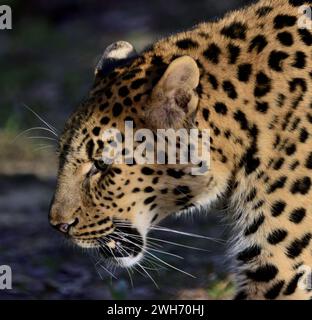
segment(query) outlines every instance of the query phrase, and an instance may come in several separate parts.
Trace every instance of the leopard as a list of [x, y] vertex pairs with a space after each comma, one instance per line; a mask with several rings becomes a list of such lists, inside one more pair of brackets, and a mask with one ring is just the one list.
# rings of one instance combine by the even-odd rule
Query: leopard
[[[261, 0], [239, 10], [233, 11], [214, 21], [201, 23], [190, 29], [157, 41], [138, 54], [127, 41], [118, 41], [107, 47], [95, 69], [94, 81], [87, 96], [68, 119], [59, 141], [59, 164], [57, 184], [49, 213], [50, 224], [77, 245], [88, 250], [98, 249], [104, 258], [122, 267], [132, 268], [146, 256], [147, 236], [150, 230], [168, 216], [179, 216], [187, 212], [196, 213], [198, 208], [208, 213], [213, 204], [223, 200], [226, 204], [226, 217], [231, 223], [233, 234], [227, 255], [231, 258], [235, 275], [235, 300], [312, 299], [312, 288], [308, 285], [311, 275], [312, 257], [312, 93], [308, 90], [312, 84], [312, 31], [308, 26], [311, 20], [307, 13], [311, 8], [311, 2], [299, 0]], [[191, 172], [199, 163], [108, 163], [102, 157], [103, 151], [111, 141], [103, 139], [103, 132], [112, 128], [121, 132], [121, 144], [125, 139], [125, 121], [131, 121], [135, 130], [147, 128], [154, 134], [159, 129], [209, 130], [209, 166], [198, 175]], [[130, 149], [124, 146], [121, 153], [127, 154]], [[303, 19], [307, 26], [301, 26]]]

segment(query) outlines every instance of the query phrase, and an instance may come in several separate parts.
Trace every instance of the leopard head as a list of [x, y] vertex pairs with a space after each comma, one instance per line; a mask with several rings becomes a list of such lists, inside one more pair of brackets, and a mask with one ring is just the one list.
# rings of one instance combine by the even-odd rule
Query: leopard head
[[[163, 152], [161, 165], [158, 161], [143, 163], [138, 161], [110, 162], [103, 158], [103, 152], [112, 141], [121, 144], [120, 154], [127, 159], [131, 152], [126, 123], [131, 123], [135, 132], [142, 129], [149, 129], [150, 141], [155, 141], [156, 129], [184, 129], [188, 132], [195, 127], [199, 100], [196, 90], [199, 84], [200, 71], [196, 63], [190, 56], [179, 57], [168, 63], [150, 51], [138, 57], [129, 43], [119, 42], [107, 48], [96, 70], [95, 84], [87, 98], [68, 120], [60, 140], [59, 147], [60, 160], [57, 186], [50, 210], [50, 223], [79, 246], [86, 248], [97, 248], [105, 258], [114, 260], [118, 265], [128, 267], [135, 264], [142, 259], [146, 250], [147, 234], [152, 227], [170, 214], [181, 212], [195, 206], [206, 204], [206, 192], [211, 194], [211, 201], [215, 197], [221, 184], [227, 180], [227, 172], [221, 168], [218, 177], [220, 183], [216, 183], [202, 163], [168, 163], [168, 153]], [[178, 151], [182, 144], [178, 138], [174, 143]], [[115, 132], [113, 140], [106, 135], [108, 131]], [[188, 141], [186, 152], [191, 153], [192, 147]], [[145, 147], [155, 151], [155, 144], [151, 148], [145, 140]], [[194, 169], [202, 170], [201, 174], [192, 174]], [[140, 144], [135, 140], [133, 147], [138, 148]]]

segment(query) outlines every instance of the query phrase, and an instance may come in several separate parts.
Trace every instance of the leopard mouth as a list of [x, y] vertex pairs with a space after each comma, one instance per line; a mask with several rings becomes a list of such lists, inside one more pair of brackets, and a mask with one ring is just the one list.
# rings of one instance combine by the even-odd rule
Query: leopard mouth
[[112, 233], [98, 238], [84, 239], [69, 237], [74, 243], [80, 247], [91, 250], [95, 249], [102, 259], [109, 264], [113, 263], [115, 266], [127, 268], [135, 265], [143, 259], [146, 248], [145, 237], [141, 235], [137, 228], [134, 227], [129, 224], [124, 224], [123, 226], [117, 225]]
[[113, 234], [109, 235], [105, 239], [99, 239], [101, 256], [105, 259], [114, 263], [118, 266], [123, 267], [129, 267], [133, 266], [143, 259], [145, 248], [145, 242], [143, 237], [136, 228], [128, 226], [116, 228]]

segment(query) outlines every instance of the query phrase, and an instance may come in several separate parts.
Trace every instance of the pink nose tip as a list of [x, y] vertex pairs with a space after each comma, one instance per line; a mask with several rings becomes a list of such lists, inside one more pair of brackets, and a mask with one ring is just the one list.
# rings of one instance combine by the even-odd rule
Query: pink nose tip
[[65, 223], [61, 223], [61, 224], [56, 225], [56, 227], [60, 232], [64, 233], [68, 233], [70, 226], [70, 225]]
[[79, 222], [78, 218], [74, 218], [76, 219], [72, 221], [67, 223], [61, 223], [57, 224], [50, 221], [50, 223], [52, 226], [53, 227], [59, 231], [66, 234], [69, 233], [70, 229], [79, 223]]

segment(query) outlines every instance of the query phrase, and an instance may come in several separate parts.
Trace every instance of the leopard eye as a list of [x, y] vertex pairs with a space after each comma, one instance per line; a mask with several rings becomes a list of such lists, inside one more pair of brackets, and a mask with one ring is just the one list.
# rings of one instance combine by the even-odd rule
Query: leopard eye
[[109, 164], [108, 164], [104, 161], [101, 159], [99, 160], [95, 160], [94, 163], [95, 168], [99, 171], [106, 172], [107, 172], [109, 168]]

